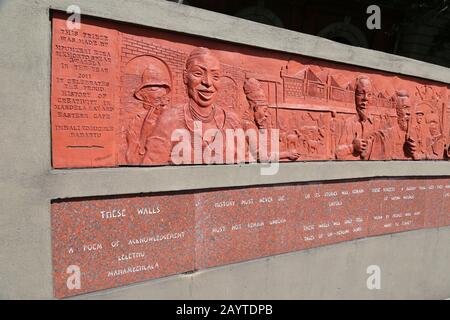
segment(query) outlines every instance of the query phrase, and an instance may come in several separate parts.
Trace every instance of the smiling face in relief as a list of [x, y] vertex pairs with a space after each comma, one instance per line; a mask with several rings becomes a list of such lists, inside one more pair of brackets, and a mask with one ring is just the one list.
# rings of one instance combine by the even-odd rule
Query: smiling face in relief
[[202, 108], [207, 108], [211, 106], [215, 100], [219, 89], [220, 77], [220, 63], [213, 55], [206, 53], [201, 55], [198, 55], [188, 62], [184, 75], [184, 81], [187, 86], [190, 99], [194, 101], [196, 105]]

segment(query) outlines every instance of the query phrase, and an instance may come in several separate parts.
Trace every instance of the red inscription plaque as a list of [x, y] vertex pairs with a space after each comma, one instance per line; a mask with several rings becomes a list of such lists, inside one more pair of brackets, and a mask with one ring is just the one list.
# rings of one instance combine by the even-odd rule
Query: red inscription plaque
[[158, 278], [173, 274], [194, 270], [194, 252], [195, 248], [193, 195], [133, 197], [97, 200], [79, 200], [52, 203], [52, 235], [54, 282], [55, 297], [63, 297], [122, 285], [148, 279]]
[[367, 236], [367, 203], [363, 201], [367, 198], [366, 194], [367, 190], [365, 184], [361, 182], [350, 182], [346, 183], [333, 183], [310, 185], [310, 191], [304, 194], [304, 212], [300, 230], [304, 243], [309, 247], [314, 247], [327, 244], [350, 240]]
[[440, 201], [442, 200], [442, 206], [439, 217], [438, 225], [441, 226], [446, 226], [450, 225], [450, 183], [448, 179], [440, 179], [440, 183], [443, 187], [442, 197], [443, 198], [438, 200]]
[[[83, 17], [80, 29], [70, 30], [66, 25], [66, 15], [55, 14], [53, 20], [52, 65], [52, 130], [53, 166], [57, 168], [134, 165], [205, 164], [263, 161], [268, 159], [286, 161], [330, 160], [436, 160], [449, 158], [450, 134], [448, 85], [289, 54], [141, 27]], [[268, 140], [267, 135], [279, 143], [261, 147], [260, 142]], [[232, 135], [242, 135], [236, 141]]]
[[196, 252], [197, 256], [196, 265], [198, 269], [251, 259], [296, 250], [297, 217], [301, 215], [300, 202], [297, 187], [276, 187], [251, 188], [244, 190], [226, 190], [201, 193], [197, 195], [196, 222], [197, 233], [202, 235], [198, 238]]
[[70, 30], [66, 25], [66, 20], [62, 18], [53, 18], [52, 48], [52, 85], [51, 106], [53, 166], [57, 168], [78, 167], [98, 167], [115, 166], [117, 162], [116, 156], [117, 108], [119, 71], [118, 33], [108, 23], [96, 24], [83, 24], [83, 28]]
[[320, 246], [365, 237], [419, 229], [450, 225], [450, 179], [377, 179], [361, 181], [333, 182], [239, 188], [160, 195], [55, 201], [52, 205], [52, 236], [55, 297], [64, 297], [164, 276]]
[[[423, 187], [420, 180], [407, 179], [402, 181], [391, 179], [393, 180], [376, 181], [372, 181], [371, 186], [374, 197], [373, 201], [377, 204], [377, 210], [373, 212], [369, 215], [369, 235], [378, 235], [402, 231], [417, 229], [424, 227], [424, 220], [426, 215], [429, 219], [429, 213], [425, 210], [426, 206], [423, 192], [421, 192]], [[426, 181], [423, 181], [424, 186]]]

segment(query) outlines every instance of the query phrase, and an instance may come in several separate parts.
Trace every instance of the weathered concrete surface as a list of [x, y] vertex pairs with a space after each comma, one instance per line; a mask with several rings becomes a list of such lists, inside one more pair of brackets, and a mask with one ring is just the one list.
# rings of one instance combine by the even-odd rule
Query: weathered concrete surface
[[55, 198], [59, 198], [115, 194], [165, 191], [174, 190], [199, 189], [221, 187], [258, 185], [267, 184], [314, 181], [377, 177], [438, 176], [450, 176], [450, 163], [445, 161], [414, 162], [410, 161], [396, 161], [392, 162], [374, 161], [367, 162], [360, 161], [310, 162], [281, 163], [277, 174], [264, 176], [260, 174], [262, 168], [268, 165], [257, 164], [169, 167], [153, 168], [149, 167], [76, 170], [52, 170], [50, 175], [46, 176], [42, 186], [47, 194], [51, 195]]
[[[84, 170], [51, 170], [50, 113], [50, 31], [49, 8], [65, 9], [74, 2], [61, 0], [30, 1], [22, 0], [2, 0], [0, 4], [0, 88], [1, 103], [0, 132], [0, 204], [0, 298], [52, 298], [50, 207], [50, 200], [56, 198], [203, 188], [235, 185], [239, 186], [286, 182], [378, 176], [450, 175], [448, 162], [375, 162], [371, 163], [339, 162], [296, 163], [282, 165], [277, 176], [260, 176], [258, 165], [207, 167], [92, 169]], [[179, 276], [111, 291], [103, 297], [136, 297], [141, 298], [162, 297], [216, 297], [223, 292], [231, 297], [260, 297], [267, 286], [275, 288], [264, 294], [278, 293], [277, 297], [313, 297], [353, 297], [364, 291], [344, 282], [351, 273], [360, 275], [360, 267], [370, 262], [363, 257], [381, 257], [389, 265], [395, 262], [406, 274], [391, 279], [399, 285], [387, 287], [388, 291], [361, 293], [362, 297], [401, 297], [445, 298], [450, 295], [448, 275], [437, 271], [449, 266], [448, 246], [449, 228], [427, 230], [353, 242], [206, 271], [190, 276]], [[79, 0], [78, 4], [85, 14], [172, 30], [198, 34], [208, 37], [307, 55], [436, 80], [450, 83], [449, 69], [382, 53], [347, 46], [318, 38], [163, 1]], [[350, 258], [349, 266], [337, 269], [334, 289], [326, 290], [324, 285], [330, 281], [324, 272], [331, 262], [335, 264]], [[309, 278], [322, 282], [309, 284], [309, 291], [294, 291]], [[267, 284], [255, 278], [254, 269], [267, 271]], [[302, 271], [311, 273], [311, 277], [290, 279], [284, 276], [297, 274]], [[374, 243], [358, 252], [353, 249], [362, 243]], [[408, 252], [417, 252], [408, 259], [397, 259]], [[382, 256], [380, 247], [393, 253]]]

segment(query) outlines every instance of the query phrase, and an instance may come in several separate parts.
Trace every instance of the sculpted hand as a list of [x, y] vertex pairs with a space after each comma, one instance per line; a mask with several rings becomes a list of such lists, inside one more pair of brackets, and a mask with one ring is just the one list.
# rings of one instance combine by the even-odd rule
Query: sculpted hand
[[362, 153], [363, 152], [367, 149], [368, 143], [369, 142], [365, 139], [363, 139], [355, 138], [353, 141], [353, 145], [354, 151], [358, 154]]
[[296, 160], [300, 157], [300, 153], [296, 152], [290, 152], [288, 156], [289, 159], [292, 160]]
[[417, 150], [417, 146], [416, 142], [413, 138], [409, 137], [408, 139], [407, 137], [406, 144], [405, 142], [406, 147], [409, 152], [413, 153]]

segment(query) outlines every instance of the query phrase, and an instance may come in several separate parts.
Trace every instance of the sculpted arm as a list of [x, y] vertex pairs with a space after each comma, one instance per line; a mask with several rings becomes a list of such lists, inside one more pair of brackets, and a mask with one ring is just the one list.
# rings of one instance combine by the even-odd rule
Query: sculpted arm
[[140, 164], [142, 159], [143, 158], [139, 155], [140, 143], [139, 145], [140, 129], [140, 124], [139, 120], [136, 116], [131, 122], [126, 132], [127, 149], [126, 154], [126, 159], [128, 164]]
[[170, 125], [165, 124], [163, 120], [163, 122], [158, 123], [152, 135], [146, 139], [146, 152], [143, 159], [142, 164], [166, 164], [171, 162], [170, 153], [171, 155], [172, 143], [171, 139], [172, 131]]
[[338, 141], [336, 149], [336, 158], [340, 160], [346, 159], [350, 156], [354, 154], [353, 138], [353, 134], [351, 124], [347, 122], [345, 122], [344, 126], [340, 135]]

